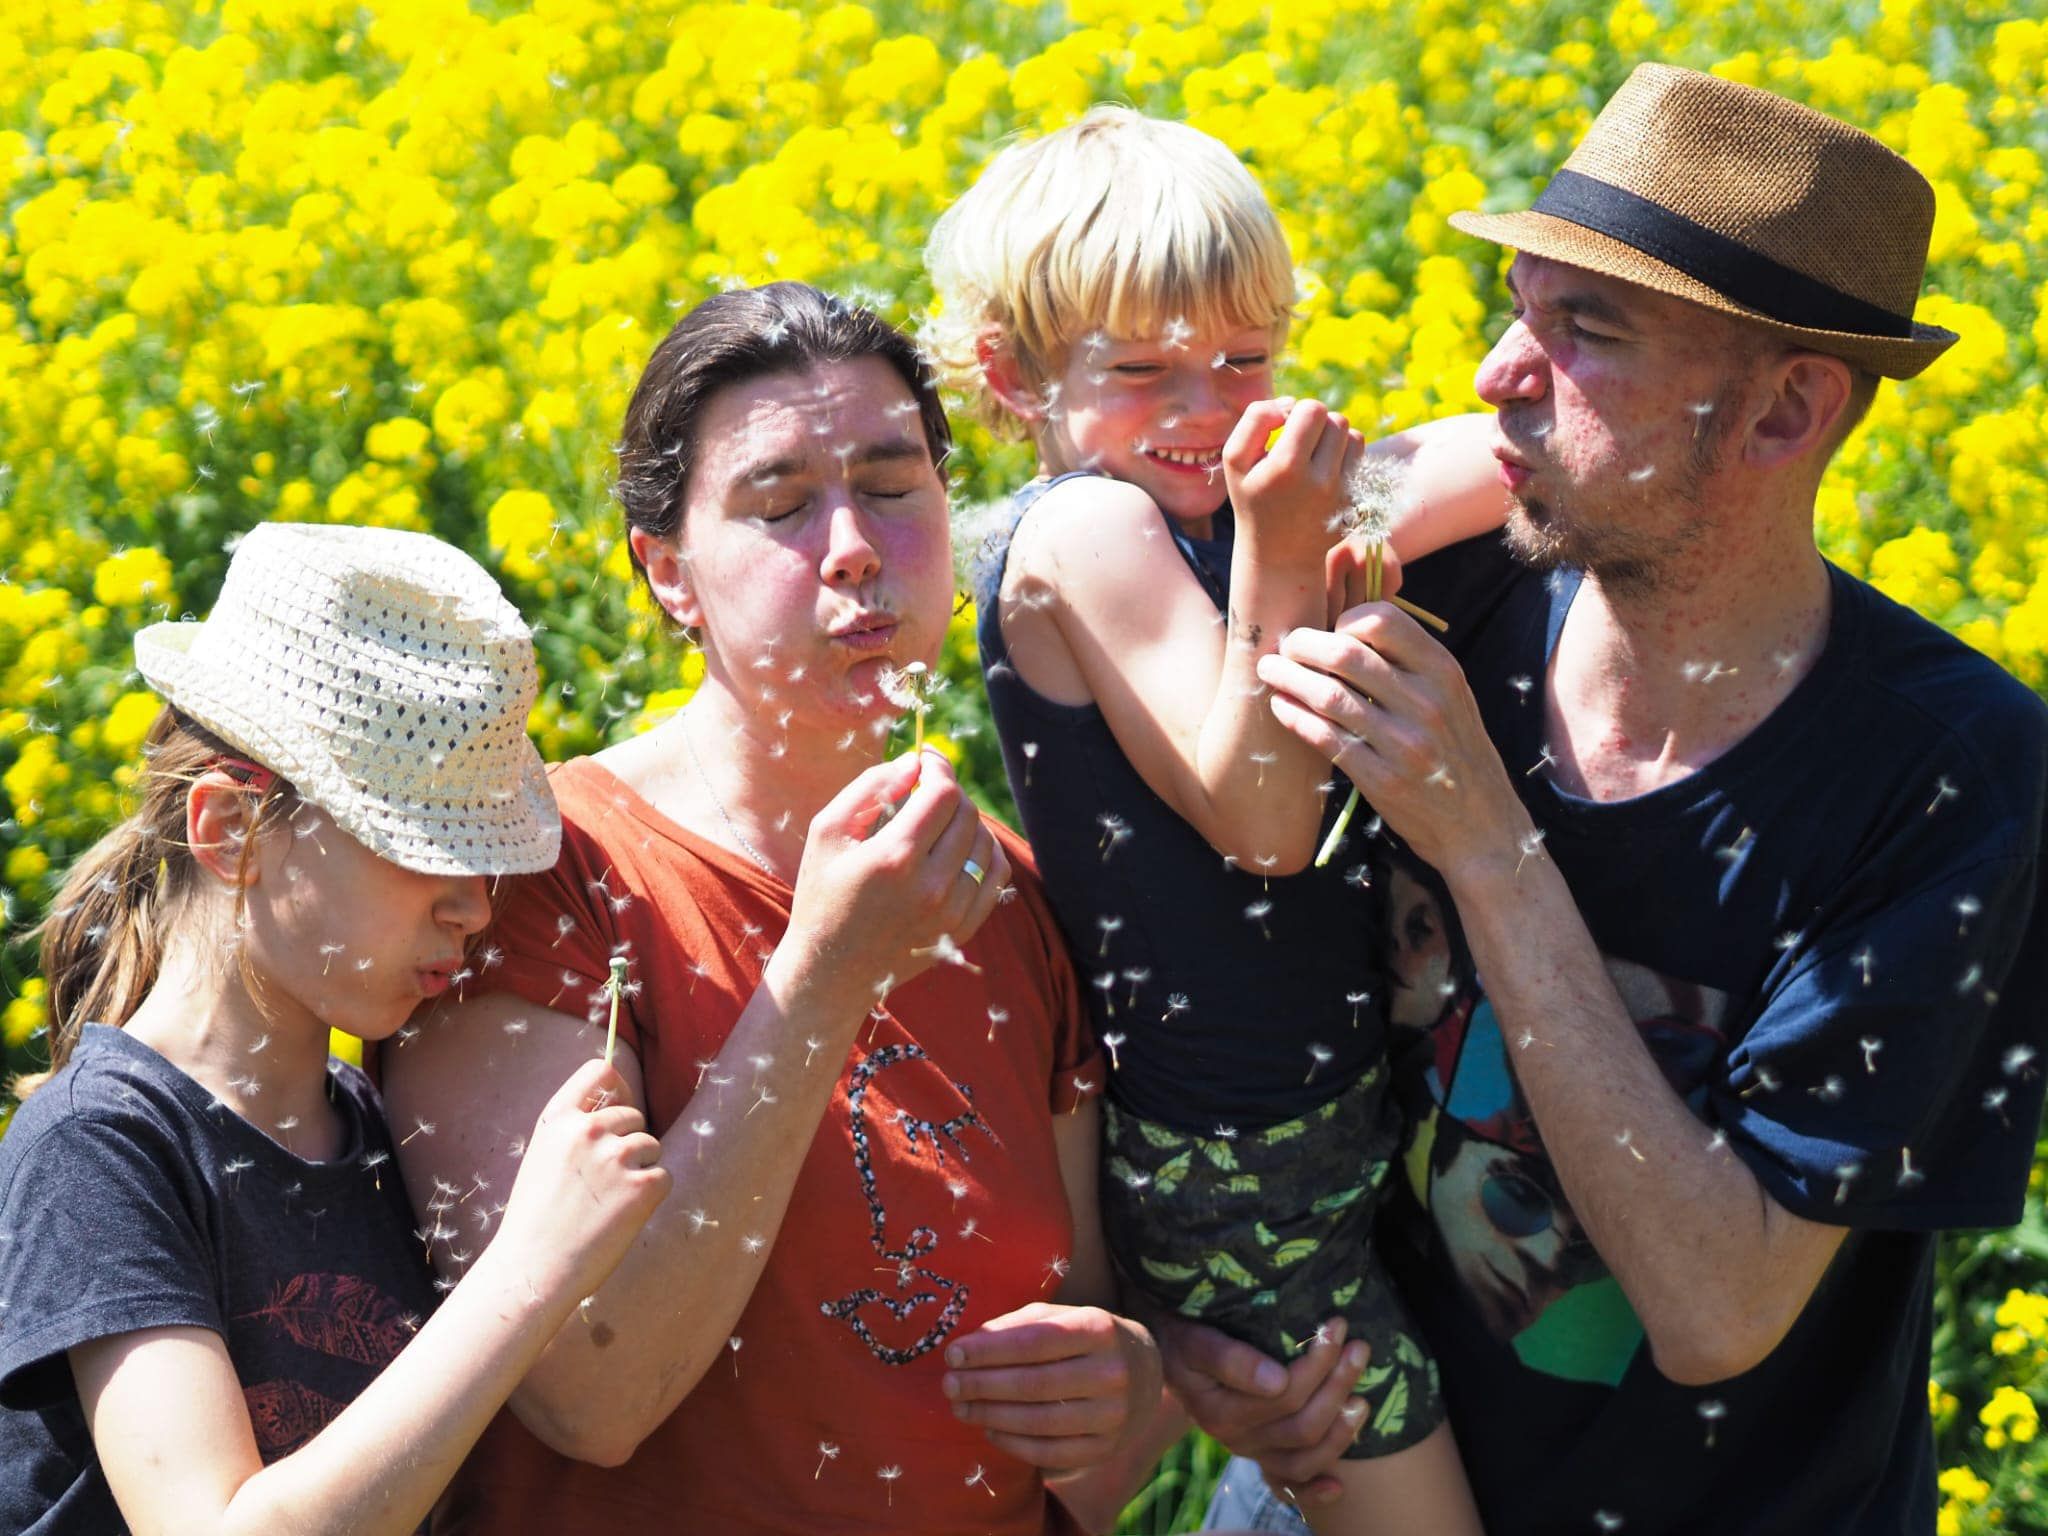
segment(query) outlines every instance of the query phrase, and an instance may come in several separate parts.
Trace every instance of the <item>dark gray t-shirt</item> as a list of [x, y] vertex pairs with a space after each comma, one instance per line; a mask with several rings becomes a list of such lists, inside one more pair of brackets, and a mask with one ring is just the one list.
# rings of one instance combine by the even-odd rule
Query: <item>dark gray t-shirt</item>
[[316, 1163], [295, 1156], [149, 1048], [117, 1029], [90, 1024], [68, 1065], [21, 1106], [0, 1146], [0, 1531], [104, 1533], [124, 1528], [94, 1453], [65, 1353], [79, 1343], [160, 1326], [198, 1326], [222, 1335], [239, 1378], [263, 1460], [272, 1462], [305, 1444], [392, 1360], [432, 1310], [435, 1296], [375, 1090], [355, 1067], [330, 1061], [329, 1095], [344, 1123], [344, 1147], [333, 1161]]

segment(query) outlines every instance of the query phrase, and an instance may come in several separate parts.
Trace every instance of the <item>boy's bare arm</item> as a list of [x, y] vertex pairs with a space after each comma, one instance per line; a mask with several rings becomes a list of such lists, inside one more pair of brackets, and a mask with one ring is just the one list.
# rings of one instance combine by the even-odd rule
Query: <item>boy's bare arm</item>
[[1174, 547], [1161, 513], [1143, 490], [1104, 478], [1071, 481], [1046, 495], [1018, 534], [1005, 580], [1003, 622], [1014, 662], [1028, 684], [1061, 702], [1097, 704], [1123, 752], [1154, 792], [1216, 848], [1254, 873], [1286, 874], [1305, 867], [1313, 851], [1327, 766], [1275, 723], [1256, 675], [1257, 662], [1290, 628], [1326, 622], [1323, 557], [1334, 535], [1328, 527], [1352, 434], [1318, 405], [1303, 403], [1303, 424], [1266, 453], [1264, 439], [1289, 416], [1284, 406], [1267, 403], [1249, 412], [1232, 442], [1254, 483], [1239, 516], [1227, 615], [1220, 614]]
[[1366, 447], [1368, 455], [1392, 457], [1404, 462], [1405, 495], [1397, 508], [1390, 542], [1401, 559], [1410, 562], [1445, 546], [1502, 526], [1510, 503], [1492, 450], [1496, 438], [1495, 415], [1486, 411], [1432, 421], [1376, 441]]

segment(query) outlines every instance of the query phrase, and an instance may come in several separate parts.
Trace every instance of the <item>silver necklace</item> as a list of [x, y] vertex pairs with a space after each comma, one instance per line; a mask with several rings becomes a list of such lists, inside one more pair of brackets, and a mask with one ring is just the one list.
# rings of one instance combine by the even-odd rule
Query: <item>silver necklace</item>
[[770, 863], [741, 831], [726, 809], [715, 789], [695, 746], [688, 722], [689, 710], [685, 709], [678, 713], [681, 733], [692, 764], [723, 824], [732, 837], [753, 862], [772, 878], [780, 880], [780, 876]]

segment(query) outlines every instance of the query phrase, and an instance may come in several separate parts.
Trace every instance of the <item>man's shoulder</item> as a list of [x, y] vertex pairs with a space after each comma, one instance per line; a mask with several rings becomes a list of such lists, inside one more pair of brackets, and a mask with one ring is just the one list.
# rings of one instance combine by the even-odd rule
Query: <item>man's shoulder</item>
[[[2028, 820], [2039, 834], [2048, 797], [2048, 703], [1990, 658], [1866, 582], [1838, 572], [1837, 602], [1855, 609], [1836, 629], [1871, 733], [1895, 761], [1935, 775], [1967, 775], [1971, 787], [1988, 793], [1998, 811]], [[1967, 786], [1952, 780], [1944, 800], [1959, 800]]]

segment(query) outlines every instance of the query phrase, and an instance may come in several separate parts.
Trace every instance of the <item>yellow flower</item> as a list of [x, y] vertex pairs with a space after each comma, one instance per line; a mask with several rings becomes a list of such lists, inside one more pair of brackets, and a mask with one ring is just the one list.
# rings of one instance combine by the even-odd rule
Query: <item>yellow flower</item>
[[[2038, 1410], [2030, 1397], [2015, 1387], [2008, 1385], [1999, 1388], [1980, 1411], [1978, 1420], [1986, 1427], [1985, 1444], [1994, 1449], [2000, 1448], [2007, 1439], [2022, 1443], [2032, 1440], [2038, 1431], [2039, 1419]], [[1994, 1445], [1993, 1436], [1999, 1437]]]
[[9, 853], [5, 865], [5, 881], [11, 886], [22, 888], [32, 885], [48, 872], [51, 863], [47, 854], [38, 844], [25, 843], [18, 846]]
[[1868, 578], [1881, 592], [1920, 612], [1938, 614], [1954, 606], [1962, 597], [1962, 587], [1955, 578], [1961, 562], [1948, 536], [1924, 524], [1878, 547], [1871, 556]]
[[169, 562], [159, 550], [147, 547], [139, 547], [111, 555], [98, 566], [94, 573], [93, 590], [96, 600], [111, 607], [131, 607], [149, 603], [168, 603], [172, 601], [172, 572]]
[[1966, 1505], [1980, 1505], [1990, 1494], [1990, 1485], [1966, 1467], [1958, 1466], [1941, 1471], [1938, 1478], [1938, 1487], [1942, 1494]]
[[123, 694], [108, 712], [102, 725], [101, 736], [105, 745], [116, 752], [125, 754], [138, 749], [163, 707], [163, 702], [153, 691], [135, 690]]
[[376, 423], [365, 433], [364, 450], [371, 458], [390, 463], [402, 463], [418, 458], [429, 442], [432, 434], [427, 424], [411, 417], [395, 417]]
[[538, 557], [545, 552], [557, 533], [554, 505], [542, 492], [521, 489], [505, 492], [492, 505], [485, 520], [490, 545], [503, 553], [503, 570], [523, 580], [537, 580], [544, 573]]
[[20, 993], [0, 1011], [0, 1036], [9, 1048], [19, 1050], [45, 1023], [44, 1000], [47, 986], [41, 977], [32, 977], [23, 983]]

